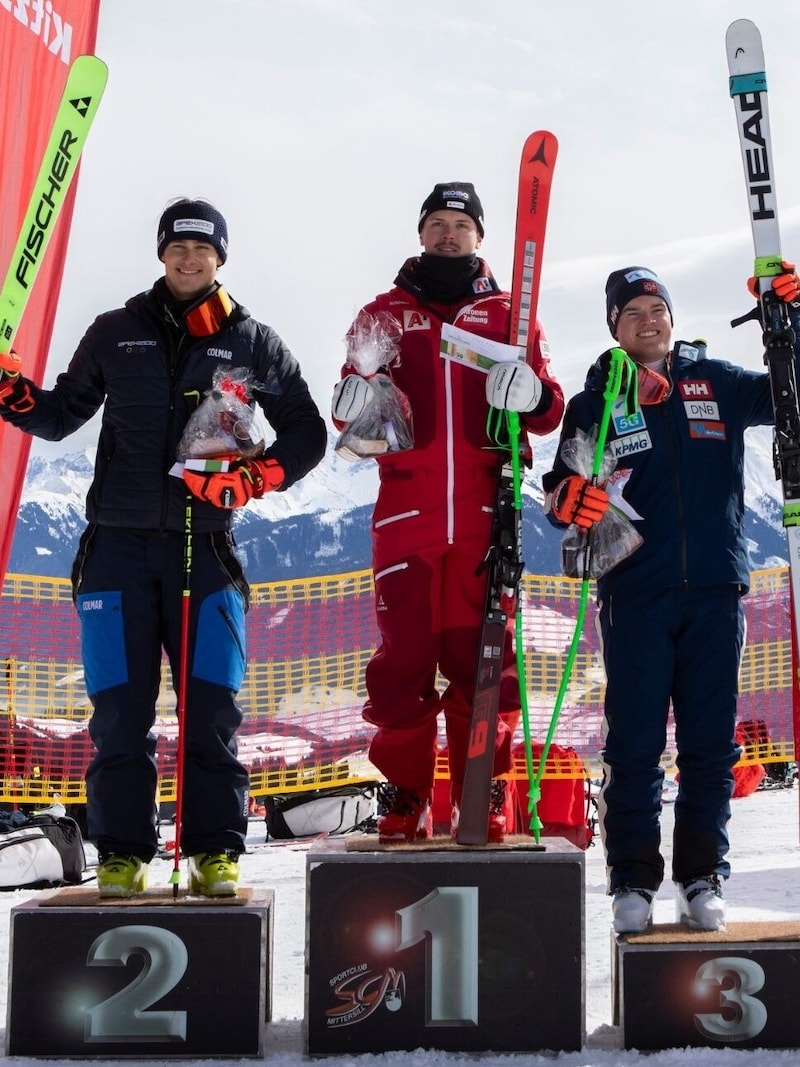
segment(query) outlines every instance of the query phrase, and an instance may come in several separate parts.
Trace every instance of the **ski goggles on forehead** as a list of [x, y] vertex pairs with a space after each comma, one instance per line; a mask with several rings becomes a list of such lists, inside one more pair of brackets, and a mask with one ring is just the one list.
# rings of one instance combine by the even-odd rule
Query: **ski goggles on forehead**
[[637, 364], [637, 374], [636, 378], [638, 398], [638, 403], [643, 406], [648, 406], [660, 404], [670, 395], [672, 387], [668, 378], [646, 366]]
[[221, 284], [210, 294], [203, 298], [185, 312], [183, 318], [188, 331], [193, 337], [206, 337], [218, 332], [232, 312], [233, 308], [232, 302]]

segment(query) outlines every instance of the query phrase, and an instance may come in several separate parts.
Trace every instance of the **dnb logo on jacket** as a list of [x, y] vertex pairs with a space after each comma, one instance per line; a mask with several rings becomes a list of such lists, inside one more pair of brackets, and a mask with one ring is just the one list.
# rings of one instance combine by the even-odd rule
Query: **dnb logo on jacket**
[[725, 425], [720, 419], [719, 406], [714, 397], [711, 383], [706, 380], [686, 380], [678, 383], [678, 390], [683, 402], [688, 421], [690, 437], [697, 439], [720, 440], [724, 441], [726, 437]]

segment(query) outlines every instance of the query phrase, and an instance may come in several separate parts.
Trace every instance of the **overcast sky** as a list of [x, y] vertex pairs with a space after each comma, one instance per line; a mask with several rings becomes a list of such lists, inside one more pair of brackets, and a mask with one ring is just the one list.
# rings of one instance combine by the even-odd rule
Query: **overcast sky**
[[[219, 276], [234, 297], [278, 330], [298, 359], [325, 416], [344, 350], [342, 338], [356, 309], [391, 284], [401, 261], [418, 251], [416, 221], [420, 205], [437, 181], [474, 181], [485, 210], [486, 232], [482, 252], [502, 285], [510, 284], [518, 161], [527, 133], [550, 128], [559, 139], [539, 313], [550, 340], [554, 370], [569, 394], [581, 387], [587, 365], [611, 342], [605, 324], [603, 286], [610, 270], [638, 262], [658, 270], [672, 293], [677, 338], [707, 337], [711, 354], [762, 367], [759, 331], [752, 323], [732, 333], [727, 322], [752, 306], [744, 284], [753, 267], [747, 206], [724, 48], [725, 28], [737, 17], [757, 20], [764, 38], [784, 255], [800, 260], [800, 139], [797, 128], [800, 14], [798, 0], [756, 4], [738, 0], [672, 0], [668, 3], [520, 0], [442, 2], [416, 0], [102, 0], [96, 52], [110, 64], [109, 85], [85, 151], [60, 306], [48, 365], [47, 384], [65, 365], [93, 316], [152, 284], [162, 271], [155, 254], [156, 225], [166, 200], [180, 194], [212, 199], [228, 218], [231, 257]], [[95, 444], [95, 426], [58, 446], [33, 445], [50, 456]]]

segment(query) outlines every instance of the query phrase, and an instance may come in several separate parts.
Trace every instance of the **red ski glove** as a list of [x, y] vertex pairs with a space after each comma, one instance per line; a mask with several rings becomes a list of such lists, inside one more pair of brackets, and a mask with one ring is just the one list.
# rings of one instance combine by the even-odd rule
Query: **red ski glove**
[[229, 471], [208, 473], [184, 468], [183, 478], [192, 495], [218, 507], [230, 510], [244, 506], [253, 498], [260, 498], [267, 492], [279, 489], [285, 480], [285, 473], [279, 462], [272, 457], [259, 460], [239, 459], [232, 463]]
[[[785, 272], [772, 278], [772, 287], [778, 297], [786, 303], [790, 304], [800, 300], [800, 278], [797, 273], [795, 264], [788, 261], [782, 260], [781, 265]], [[756, 299], [760, 298], [758, 282], [757, 277], [750, 277], [747, 284], [749, 291]]]
[[550, 507], [552, 514], [560, 521], [566, 524], [575, 524], [587, 530], [602, 518], [609, 505], [608, 494], [604, 489], [591, 483], [579, 475], [572, 475], [560, 482], [552, 492]]
[[13, 350], [7, 353], [0, 353], [0, 380], [6, 377], [13, 378], [17, 378], [21, 370], [21, 361], [19, 356]]
[[0, 353], [0, 407], [6, 408], [13, 412], [26, 414], [34, 408], [35, 402], [28, 383], [20, 377], [21, 365], [20, 357], [13, 351], [5, 353]]

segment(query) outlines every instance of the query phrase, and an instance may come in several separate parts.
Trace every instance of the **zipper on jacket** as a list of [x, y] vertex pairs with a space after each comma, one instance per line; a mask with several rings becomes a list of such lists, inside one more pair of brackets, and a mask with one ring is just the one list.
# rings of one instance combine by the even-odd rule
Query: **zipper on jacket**
[[445, 396], [446, 418], [446, 486], [447, 544], [453, 544], [454, 538], [454, 483], [455, 475], [454, 452], [454, 430], [452, 384], [452, 363], [451, 359], [445, 359]]
[[686, 533], [685, 512], [678, 469], [679, 465], [675, 445], [675, 440], [671, 431], [671, 413], [669, 399], [662, 406], [662, 419], [670, 460], [671, 471], [675, 492], [680, 541], [680, 566], [682, 583], [685, 587], [688, 583], [688, 554]]
[[[176, 399], [176, 392], [179, 370], [182, 360], [181, 350], [188, 335], [184, 332], [177, 336], [169, 327], [163, 331], [166, 336], [168, 357], [167, 366], [169, 385], [169, 424], [167, 428], [166, 442], [168, 446], [173, 437], [173, 428], [175, 421]], [[169, 480], [172, 476], [168, 473], [177, 457], [166, 455], [164, 468], [165, 472], [162, 496], [161, 529], [165, 529], [167, 525], [169, 512], [170, 486]]]

